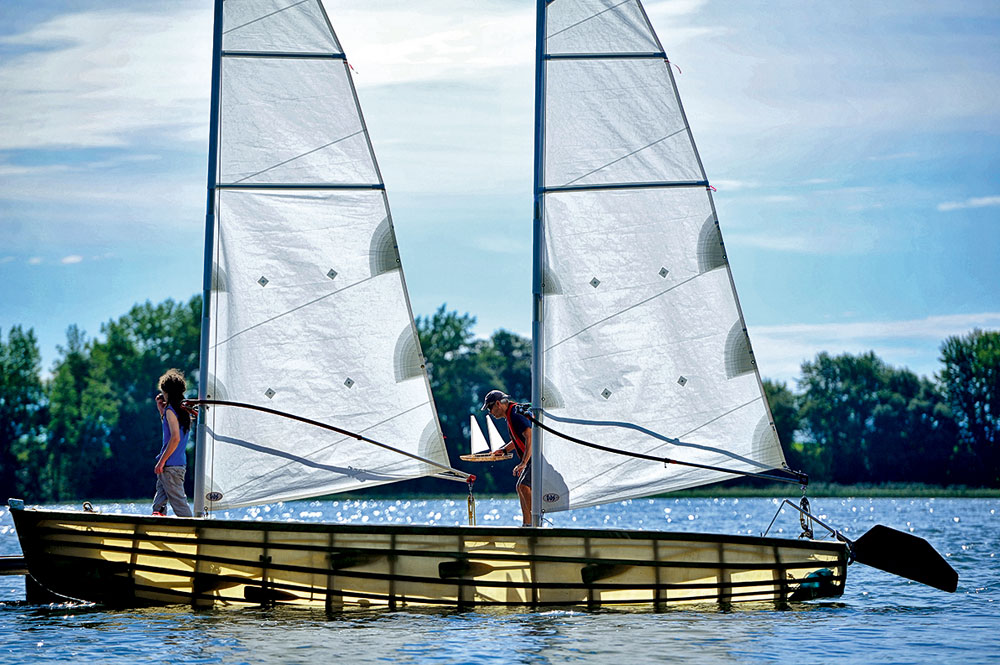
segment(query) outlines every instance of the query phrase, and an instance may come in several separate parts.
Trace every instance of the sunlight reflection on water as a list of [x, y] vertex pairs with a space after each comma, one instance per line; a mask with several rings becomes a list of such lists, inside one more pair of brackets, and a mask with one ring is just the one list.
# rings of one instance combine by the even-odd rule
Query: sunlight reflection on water
[[[624, 611], [511, 610], [359, 612], [332, 615], [301, 609], [220, 609], [196, 612], [184, 607], [115, 611], [93, 606], [26, 606], [21, 578], [0, 575], [0, 662], [12, 664], [90, 660], [95, 663], [315, 663], [339, 661], [354, 663], [521, 663], [696, 662], [851, 663], [995, 662], [1000, 651], [998, 598], [1000, 535], [997, 499], [869, 498], [813, 498], [815, 512], [854, 538], [878, 522], [923, 536], [945, 555], [960, 574], [959, 591], [949, 595], [861, 565], [850, 566], [846, 595], [836, 601], [801, 604], [780, 612], [769, 606], [738, 606], [729, 612], [710, 606], [657, 613], [648, 610]], [[781, 501], [755, 498], [686, 499], [665, 498], [629, 501], [553, 515], [556, 526], [653, 529], [761, 534]], [[248, 520], [461, 524], [466, 520], [465, 500], [345, 499], [334, 501], [298, 501], [229, 511], [220, 517]], [[507, 499], [480, 499], [479, 524], [515, 524], [520, 517], [515, 501]], [[0, 507], [0, 555], [20, 553], [9, 513]], [[771, 531], [791, 537], [798, 535], [798, 514], [785, 508]], [[146, 513], [148, 504], [123, 502], [99, 505], [105, 513]]]

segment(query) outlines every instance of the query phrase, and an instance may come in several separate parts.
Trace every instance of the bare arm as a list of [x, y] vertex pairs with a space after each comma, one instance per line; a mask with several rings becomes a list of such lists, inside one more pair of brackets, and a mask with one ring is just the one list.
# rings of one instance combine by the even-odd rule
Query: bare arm
[[531, 457], [532, 441], [531, 435], [533, 430], [529, 429], [525, 430], [524, 437], [525, 448], [523, 456], [519, 464], [514, 467], [514, 476], [520, 475], [530, 460]]
[[180, 432], [179, 423], [176, 416], [172, 410], [166, 410], [164, 415], [170, 431], [170, 437], [162, 455], [160, 456], [154, 469], [155, 473], [162, 474], [165, 463], [176, 449], [180, 441]]

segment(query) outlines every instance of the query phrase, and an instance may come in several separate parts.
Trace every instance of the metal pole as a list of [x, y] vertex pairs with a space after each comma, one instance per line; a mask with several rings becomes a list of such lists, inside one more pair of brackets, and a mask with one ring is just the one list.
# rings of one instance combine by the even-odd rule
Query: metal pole
[[[210, 122], [205, 239], [203, 278], [203, 306], [200, 333], [200, 344], [199, 387], [198, 396], [200, 400], [206, 399], [209, 370], [210, 323], [215, 237], [215, 204], [217, 177], [218, 139], [223, 21], [223, 0], [214, 0], [214, 25]], [[195, 454], [194, 516], [205, 516], [205, 508], [207, 456], [207, 408], [199, 413]]]
[[[535, 116], [534, 216], [533, 221], [532, 369], [531, 402], [534, 409], [541, 409], [543, 371], [543, 284], [544, 262], [543, 244], [544, 240], [544, 137], [545, 60], [546, 8], [547, 0], [537, 0], [536, 34]], [[544, 461], [542, 443], [542, 429], [534, 424], [532, 428], [531, 513], [532, 526], [540, 528], [542, 517], [542, 490]], [[543, 417], [540, 410], [533, 415], [540, 421]]]

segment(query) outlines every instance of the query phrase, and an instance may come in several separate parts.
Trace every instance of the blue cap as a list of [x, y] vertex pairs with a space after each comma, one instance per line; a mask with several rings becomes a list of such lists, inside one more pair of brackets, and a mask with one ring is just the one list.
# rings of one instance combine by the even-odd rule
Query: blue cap
[[497, 402], [510, 397], [501, 391], [495, 389], [488, 392], [485, 397], [481, 410], [488, 410]]

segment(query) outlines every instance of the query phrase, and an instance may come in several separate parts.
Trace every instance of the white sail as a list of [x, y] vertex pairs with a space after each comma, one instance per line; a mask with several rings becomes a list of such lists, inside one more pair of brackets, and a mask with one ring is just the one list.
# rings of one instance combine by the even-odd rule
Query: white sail
[[[756, 473], [785, 464], [746, 334], [707, 181], [677, 93], [669, 63], [639, 1], [632, 0], [555, 0], [546, 7], [542, 144], [544, 233], [543, 264], [542, 406], [547, 424], [567, 434], [612, 448]], [[598, 451], [546, 433], [543, 442], [543, 510], [554, 511], [697, 486], [732, 477], [722, 472], [656, 463]]]
[[491, 451], [495, 451], [501, 448], [506, 444], [490, 417], [487, 417], [487, 427], [489, 439], [489, 446]]
[[491, 448], [486, 439], [474, 415], [470, 415], [470, 450], [472, 455], [489, 452]]
[[[431, 395], [402, 273], [385, 192], [361, 113], [346, 59], [319, 0], [229, 0], [224, 4], [213, 286], [211, 296], [211, 334], [207, 389], [208, 398], [248, 403], [335, 425], [448, 467], [449, 463]], [[214, 407], [207, 416], [206, 487], [210, 510], [332, 493], [437, 473], [436, 466], [335, 433], [273, 415], [231, 407]]]

